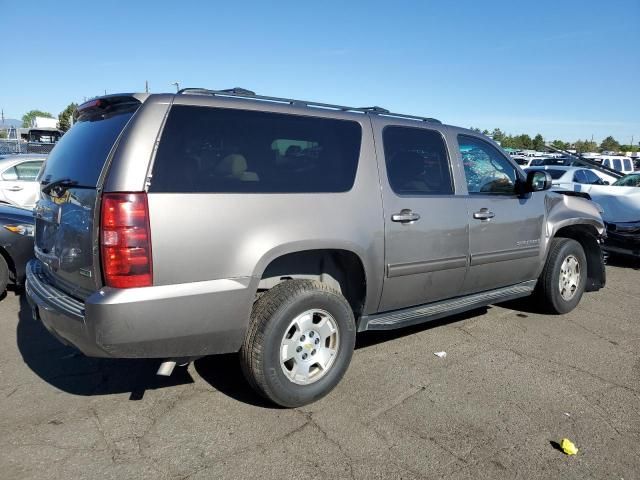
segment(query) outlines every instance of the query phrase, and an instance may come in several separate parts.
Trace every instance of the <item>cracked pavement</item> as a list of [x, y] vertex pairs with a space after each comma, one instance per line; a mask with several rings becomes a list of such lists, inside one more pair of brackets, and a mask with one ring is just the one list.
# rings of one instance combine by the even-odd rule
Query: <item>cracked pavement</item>
[[[577, 310], [563, 317], [540, 315], [526, 302], [511, 302], [406, 330], [362, 335], [348, 372], [339, 386], [326, 398], [303, 409], [277, 409], [258, 398], [245, 383], [234, 355], [205, 358], [175, 371], [171, 378], [155, 377], [158, 361], [89, 359], [58, 343], [31, 317], [25, 299], [11, 291], [0, 304], [0, 477], [10, 479], [262, 479], [281, 478], [332, 479], [589, 478], [640, 479], [640, 273], [632, 267], [608, 266], [608, 288], [585, 296]], [[581, 449], [577, 456], [567, 457], [553, 446], [567, 436]], [[442, 360], [432, 353], [444, 350], [448, 356]]]

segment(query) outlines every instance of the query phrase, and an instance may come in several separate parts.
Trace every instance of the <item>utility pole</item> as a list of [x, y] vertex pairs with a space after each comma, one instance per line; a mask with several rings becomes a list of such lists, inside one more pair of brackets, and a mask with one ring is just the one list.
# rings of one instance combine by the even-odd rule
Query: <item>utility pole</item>
[[145, 93], [149, 93], [148, 82], [148, 80], [145, 80]]
[[1, 112], [1, 116], [2, 124], [4, 124], [4, 112], [2, 108]]

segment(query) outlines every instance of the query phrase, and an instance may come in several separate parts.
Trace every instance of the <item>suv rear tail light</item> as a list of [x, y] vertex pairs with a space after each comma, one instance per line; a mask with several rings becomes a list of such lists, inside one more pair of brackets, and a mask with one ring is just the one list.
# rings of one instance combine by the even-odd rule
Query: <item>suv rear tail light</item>
[[135, 193], [104, 193], [102, 200], [100, 238], [102, 261], [102, 269], [106, 286], [118, 288], [146, 287], [152, 285], [152, 268], [151, 241], [149, 223], [149, 212], [146, 192], [141, 192]]

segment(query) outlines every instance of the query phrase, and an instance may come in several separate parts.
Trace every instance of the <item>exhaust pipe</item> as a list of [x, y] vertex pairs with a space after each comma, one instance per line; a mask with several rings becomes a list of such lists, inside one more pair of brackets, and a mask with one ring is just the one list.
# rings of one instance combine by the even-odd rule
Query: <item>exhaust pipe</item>
[[189, 363], [196, 360], [201, 357], [196, 356], [192, 357], [182, 357], [165, 360], [159, 367], [156, 374], [160, 376], [171, 376], [175, 367], [178, 366], [183, 367], [189, 365]]
[[163, 362], [162, 362], [158, 369], [156, 374], [160, 376], [171, 376], [172, 373], [176, 365], [176, 361], [165, 361]]

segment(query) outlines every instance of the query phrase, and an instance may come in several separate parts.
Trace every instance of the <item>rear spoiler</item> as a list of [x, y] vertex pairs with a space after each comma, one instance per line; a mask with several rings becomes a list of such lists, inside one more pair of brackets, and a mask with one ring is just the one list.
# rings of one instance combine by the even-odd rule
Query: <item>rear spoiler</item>
[[602, 165], [589, 159], [583, 157], [580, 153], [574, 154], [562, 149], [555, 147], [550, 144], [545, 144], [546, 148], [556, 152], [572, 158], [574, 162], [586, 167], [590, 168], [615, 177], [616, 178], [622, 178], [625, 174], [611, 168]]
[[81, 119], [98, 114], [107, 114], [116, 109], [119, 110], [130, 107], [135, 108], [139, 107], [149, 95], [147, 94], [128, 94], [117, 94], [98, 97], [85, 102], [77, 107], [77, 119]]

